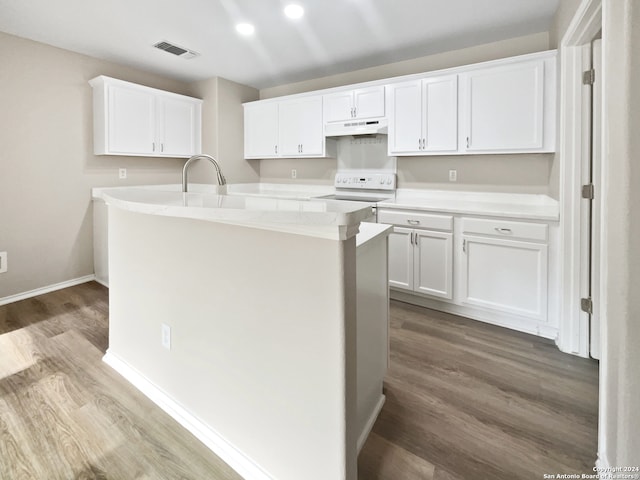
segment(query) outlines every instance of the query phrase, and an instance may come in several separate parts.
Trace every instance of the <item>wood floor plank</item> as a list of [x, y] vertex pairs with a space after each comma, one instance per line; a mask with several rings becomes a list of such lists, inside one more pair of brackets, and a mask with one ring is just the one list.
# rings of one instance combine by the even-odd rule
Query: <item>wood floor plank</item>
[[359, 480], [378, 480], [392, 478], [407, 480], [433, 480], [435, 472], [434, 465], [391, 442], [372, 432], [367, 440], [359, 458], [358, 470]]
[[[548, 340], [455, 316], [393, 301], [390, 310], [391, 365], [384, 384], [387, 401], [359, 457], [359, 480], [525, 480], [541, 478], [543, 473], [590, 473], [596, 452], [598, 362], [563, 354]], [[0, 479], [61, 480], [97, 479], [124, 480], [240, 480], [239, 476], [203, 445], [101, 360], [108, 345], [108, 290], [93, 282], [0, 307]]]

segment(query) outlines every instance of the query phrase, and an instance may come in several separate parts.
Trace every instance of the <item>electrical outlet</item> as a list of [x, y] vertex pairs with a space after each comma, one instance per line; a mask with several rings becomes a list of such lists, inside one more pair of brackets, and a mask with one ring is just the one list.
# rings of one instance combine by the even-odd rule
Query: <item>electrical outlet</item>
[[292, 169], [291, 172], [291, 177], [292, 179], [296, 179], [297, 177], [297, 171], [296, 169]]
[[161, 337], [162, 345], [165, 349], [170, 350], [171, 348], [171, 327], [168, 325], [163, 323], [161, 327], [161, 333], [162, 333]]
[[456, 182], [457, 180], [457, 170], [449, 170], [449, 181], [452, 182]]
[[6, 252], [0, 252], [0, 273], [6, 273], [8, 270], [8, 253]]
[[127, 172], [126, 168], [120, 168], [119, 171], [119, 179], [126, 179], [127, 177]]

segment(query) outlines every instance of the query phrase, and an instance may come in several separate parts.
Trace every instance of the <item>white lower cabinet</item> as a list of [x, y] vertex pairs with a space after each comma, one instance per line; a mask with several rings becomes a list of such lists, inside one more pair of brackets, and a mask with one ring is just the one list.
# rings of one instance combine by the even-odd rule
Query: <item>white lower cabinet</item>
[[394, 298], [504, 326], [552, 338], [557, 331], [557, 326], [549, 318], [549, 290], [551, 283], [549, 223], [428, 213], [417, 210], [378, 208], [378, 222], [394, 225], [394, 231], [389, 238], [389, 282]]
[[532, 318], [538, 321], [547, 321], [547, 265], [548, 257], [546, 244], [469, 235], [464, 234], [463, 239], [463, 252], [461, 264], [461, 299], [464, 304], [488, 308]]
[[[394, 226], [394, 231], [389, 238], [389, 283], [391, 287], [417, 292], [451, 300], [453, 293], [453, 234], [449, 231], [438, 231], [419, 228], [409, 228]], [[410, 215], [406, 218], [399, 216], [394, 212], [382, 212], [378, 213], [379, 222], [397, 224], [403, 221], [411, 225], [419, 224], [428, 227], [434, 224], [450, 229], [452, 224], [452, 216], [438, 216], [419, 214]]]

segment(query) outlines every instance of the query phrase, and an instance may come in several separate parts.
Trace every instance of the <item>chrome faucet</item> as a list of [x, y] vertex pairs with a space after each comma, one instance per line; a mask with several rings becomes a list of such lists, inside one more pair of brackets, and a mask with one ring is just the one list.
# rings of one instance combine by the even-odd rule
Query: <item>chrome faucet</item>
[[221, 186], [226, 185], [226, 180], [221, 171], [219, 165], [215, 159], [211, 156], [206, 154], [198, 154], [189, 158], [185, 164], [183, 168], [182, 177], [182, 192], [185, 193], [187, 192], [188, 184], [188, 169], [190, 165], [195, 161], [199, 159], [206, 159], [210, 161], [214, 166], [216, 170], [218, 184]]

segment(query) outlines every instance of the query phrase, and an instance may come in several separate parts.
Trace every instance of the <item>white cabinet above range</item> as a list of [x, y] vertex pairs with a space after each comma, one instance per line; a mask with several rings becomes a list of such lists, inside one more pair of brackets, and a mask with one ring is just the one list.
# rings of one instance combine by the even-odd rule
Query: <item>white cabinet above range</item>
[[364, 119], [384, 117], [385, 113], [385, 86], [373, 86], [375, 87], [361, 88], [323, 95], [323, 108], [324, 122], [326, 123], [356, 119]]
[[94, 154], [99, 155], [116, 155], [162, 157], [188, 157], [201, 152], [201, 110], [202, 100], [135, 84], [100, 75], [89, 82], [93, 88], [94, 128]]

